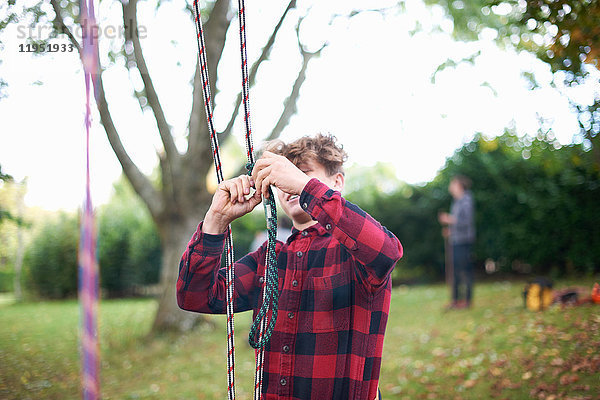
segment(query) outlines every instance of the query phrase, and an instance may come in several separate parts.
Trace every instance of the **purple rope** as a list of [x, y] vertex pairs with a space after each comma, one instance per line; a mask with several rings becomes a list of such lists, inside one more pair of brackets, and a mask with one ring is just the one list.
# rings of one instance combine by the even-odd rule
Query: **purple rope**
[[86, 136], [86, 188], [85, 199], [81, 218], [79, 256], [79, 291], [81, 322], [81, 334], [82, 396], [83, 400], [96, 400], [100, 398], [100, 382], [99, 378], [100, 362], [97, 317], [99, 286], [99, 278], [96, 248], [96, 237], [95, 224], [90, 187], [90, 140], [91, 114], [90, 99], [91, 85], [97, 86], [98, 68], [96, 26], [93, 0], [81, 0], [80, 8], [81, 12], [80, 17], [84, 34], [83, 41], [82, 62], [84, 70], [86, 93], [86, 114], [85, 118]]

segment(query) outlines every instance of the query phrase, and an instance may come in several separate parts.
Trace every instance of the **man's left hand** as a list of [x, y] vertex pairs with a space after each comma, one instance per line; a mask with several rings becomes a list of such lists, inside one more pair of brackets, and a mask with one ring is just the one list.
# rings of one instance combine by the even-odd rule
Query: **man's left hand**
[[268, 191], [271, 184], [284, 192], [290, 194], [300, 195], [305, 186], [311, 178], [299, 169], [290, 161], [286, 157], [275, 154], [271, 152], [265, 151], [262, 157], [256, 163], [253, 170], [252, 176], [254, 180], [256, 190], [261, 192], [264, 197], [268, 199]]

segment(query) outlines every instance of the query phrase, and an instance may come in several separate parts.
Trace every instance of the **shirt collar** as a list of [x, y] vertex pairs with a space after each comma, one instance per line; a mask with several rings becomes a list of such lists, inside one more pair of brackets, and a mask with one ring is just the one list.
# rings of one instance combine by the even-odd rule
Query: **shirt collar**
[[307, 228], [302, 231], [300, 231], [294, 227], [292, 227], [292, 233], [287, 240], [288, 244], [295, 239], [297, 235], [301, 235], [304, 231], [305, 232], [307, 233], [303, 236], [321, 236], [327, 233], [328, 233], [326, 229], [318, 223], [315, 224]]

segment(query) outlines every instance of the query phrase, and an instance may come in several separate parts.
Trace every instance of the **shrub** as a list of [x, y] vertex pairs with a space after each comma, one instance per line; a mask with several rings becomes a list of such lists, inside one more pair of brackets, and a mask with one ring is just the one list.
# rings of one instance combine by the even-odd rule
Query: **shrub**
[[26, 269], [27, 285], [34, 294], [43, 298], [60, 299], [77, 295], [77, 276], [78, 272], [77, 253], [79, 234], [77, 216], [61, 213], [56, 220], [47, 221], [34, 237], [26, 252], [24, 265]]
[[161, 263], [161, 247], [159, 235], [148, 211], [139, 198], [135, 195], [127, 182], [122, 179], [114, 185], [115, 193], [108, 204], [102, 206], [98, 214], [98, 254], [100, 265], [100, 276], [101, 286], [109, 297], [118, 297], [134, 295], [138, 287], [158, 283]]

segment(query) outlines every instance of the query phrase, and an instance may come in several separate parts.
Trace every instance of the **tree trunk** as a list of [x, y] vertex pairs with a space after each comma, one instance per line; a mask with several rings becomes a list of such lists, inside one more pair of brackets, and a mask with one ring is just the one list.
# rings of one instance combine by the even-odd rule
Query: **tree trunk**
[[22, 270], [24, 251], [23, 232], [23, 228], [19, 225], [17, 228], [17, 250], [15, 264], [14, 289], [14, 293], [16, 301], [22, 301], [23, 297], [21, 285], [22, 275]]
[[199, 314], [188, 312], [180, 309], [177, 304], [176, 297], [176, 286], [179, 270], [179, 265], [181, 257], [200, 220], [194, 215], [186, 218], [181, 221], [167, 221], [158, 227], [161, 236], [162, 256], [162, 264], [160, 280], [161, 292], [158, 308], [151, 332], [158, 332], [171, 330], [175, 330], [183, 332], [188, 331], [203, 320]]
[[25, 246], [23, 238], [23, 229], [22, 223], [24, 212], [24, 197], [27, 190], [27, 180], [25, 179], [18, 184], [17, 195], [17, 208], [18, 206], [17, 217], [19, 218], [19, 222], [17, 226], [17, 250], [15, 262], [15, 267], [14, 287], [15, 299], [22, 302], [23, 296], [21, 285], [22, 277], [22, 269]]

